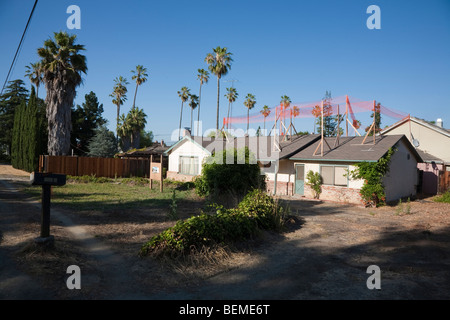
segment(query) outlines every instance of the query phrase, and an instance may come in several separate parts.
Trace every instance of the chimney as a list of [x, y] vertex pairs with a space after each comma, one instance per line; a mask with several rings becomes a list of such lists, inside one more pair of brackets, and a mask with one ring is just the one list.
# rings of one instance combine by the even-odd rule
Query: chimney
[[443, 120], [440, 118], [438, 118], [436, 122], [436, 125], [439, 127], [443, 128]]
[[161, 141], [161, 146], [164, 147], [165, 147], [164, 141], [162, 139]]

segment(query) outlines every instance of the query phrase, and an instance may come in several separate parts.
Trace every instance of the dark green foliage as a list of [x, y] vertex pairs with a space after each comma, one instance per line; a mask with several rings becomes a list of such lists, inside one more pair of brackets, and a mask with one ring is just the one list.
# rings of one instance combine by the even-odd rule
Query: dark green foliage
[[367, 206], [375, 206], [377, 207], [385, 203], [385, 193], [384, 186], [382, 182], [383, 178], [389, 171], [389, 166], [390, 160], [395, 151], [394, 149], [390, 148], [386, 155], [378, 160], [377, 162], [361, 162], [356, 164], [356, 169], [349, 173], [352, 179], [364, 179], [364, 184], [360, 192], [362, 198]]
[[85, 155], [88, 151], [88, 144], [95, 134], [95, 129], [100, 126], [106, 123], [106, 120], [102, 117], [103, 109], [103, 104], [100, 104], [95, 93], [91, 91], [90, 93], [85, 95], [85, 101], [81, 106], [77, 105], [76, 108], [72, 108], [72, 123], [71, 144], [75, 154], [80, 155]]
[[5, 93], [0, 97], [0, 126], [1, 130], [0, 139], [0, 153], [6, 152], [9, 156], [12, 152], [12, 148], [13, 132], [15, 117], [15, 112], [22, 102], [28, 102], [28, 92], [23, 81], [19, 79], [18, 80], [10, 81], [9, 80], [8, 85], [5, 89]]
[[103, 125], [96, 129], [95, 134], [88, 144], [88, 150], [89, 148], [88, 156], [93, 157], [113, 157], [117, 152], [117, 144], [116, 139], [113, 132], [108, 130], [105, 125]]
[[21, 169], [29, 172], [36, 171], [38, 167], [39, 156], [45, 152], [46, 140], [46, 121], [44, 111], [45, 105], [41, 100], [36, 98], [34, 87], [32, 88], [31, 94], [27, 105], [25, 100], [16, 108], [12, 138], [11, 163], [14, 168]]
[[322, 189], [321, 187], [323, 182], [321, 176], [319, 172], [314, 172], [311, 170], [309, 170], [306, 175], [307, 185], [311, 187], [313, 189], [314, 193], [314, 197], [315, 199], [319, 199]]
[[144, 148], [148, 147], [152, 145], [154, 136], [152, 131], [145, 131], [143, 128], [140, 133], [140, 143], [139, 148]]
[[142, 247], [140, 253], [142, 255], [153, 253], [157, 255], [162, 254], [184, 254], [189, 252], [194, 249], [200, 250], [204, 246], [210, 246], [224, 244], [229, 244], [240, 240], [249, 239], [256, 235], [262, 230], [280, 230], [283, 224], [286, 210], [276, 201], [270, 196], [259, 190], [254, 190], [248, 194], [238, 206], [237, 208], [231, 209], [225, 209], [221, 206], [215, 206], [216, 212], [211, 214], [203, 213], [185, 220], [177, 222], [175, 226], [168, 229], [153, 237], [146, 243]]
[[[206, 159], [202, 167], [202, 175], [195, 179], [196, 192], [201, 196], [211, 196], [214, 198], [219, 195], [242, 197], [249, 191], [255, 188], [264, 189], [265, 180], [255, 159], [247, 147], [240, 149], [231, 149], [215, 153], [214, 155]], [[233, 163], [229, 163], [232, 158]], [[227, 160], [227, 153], [229, 159]]]

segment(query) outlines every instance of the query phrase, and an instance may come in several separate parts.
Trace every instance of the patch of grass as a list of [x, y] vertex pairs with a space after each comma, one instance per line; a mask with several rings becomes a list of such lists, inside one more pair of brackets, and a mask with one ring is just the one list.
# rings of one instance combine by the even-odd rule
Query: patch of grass
[[411, 214], [411, 206], [410, 199], [408, 196], [406, 203], [403, 203], [401, 198], [399, 201], [396, 210], [395, 215], [401, 215], [405, 214], [407, 215]]
[[433, 200], [437, 202], [450, 203], [450, 190], [441, 195], [434, 198]]
[[[150, 189], [148, 183], [143, 181], [149, 179], [139, 178], [127, 178], [121, 179], [97, 178], [89, 176], [69, 180], [65, 186], [52, 188], [52, 205], [59, 206], [76, 211], [96, 210], [103, 211], [110, 211], [131, 209], [145, 207], [154, 207], [159, 208], [168, 207], [171, 202], [172, 192], [177, 187], [172, 184], [164, 187], [164, 191], [161, 193], [158, 188]], [[181, 200], [198, 199], [193, 190], [181, 190], [177, 192], [177, 200]], [[34, 186], [28, 186], [23, 190], [37, 199], [41, 197], [41, 188]]]

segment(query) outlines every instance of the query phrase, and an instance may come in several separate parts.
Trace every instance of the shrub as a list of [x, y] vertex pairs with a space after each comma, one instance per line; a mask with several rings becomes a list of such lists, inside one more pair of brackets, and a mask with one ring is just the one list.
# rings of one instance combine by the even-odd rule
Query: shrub
[[322, 178], [319, 172], [314, 172], [310, 169], [307, 173], [306, 177], [307, 181], [307, 185], [311, 187], [313, 189], [314, 193], [314, 198], [318, 200], [322, 191], [321, 187], [322, 185]]
[[[252, 189], [265, 189], [265, 180], [253, 155], [246, 146], [244, 149], [231, 149], [215, 153], [214, 155], [206, 159], [202, 167], [202, 175], [195, 179], [195, 186], [197, 194], [201, 196], [210, 196], [217, 201], [218, 196], [221, 195], [228, 197], [231, 195], [239, 198], [243, 196]], [[234, 163], [229, 163], [232, 158]]]
[[448, 191], [447, 191], [441, 195], [437, 197], [434, 198], [434, 201], [439, 202], [450, 203], [450, 190]]
[[143, 245], [140, 252], [141, 257], [150, 253], [161, 254], [179, 254], [188, 253], [194, 250], [200, 250], [205, 246], [209, 246], [228, 243], [250, 238], [254, 236], [261, 230], [278, 230], [282, 227], [282, 223], [286, 212], [272, 197], [259, 190], [254, 190], [248, 194], [238, 206], [237, 208], [230, 209], [226, 209], [222, 206], [217, 205], [213, 206], [216, 212], [210, 214], [203, 212], [199, 215], [195, 216], [183, 221], [179, 221], [172, 227], [151, 238], [148, 242]]

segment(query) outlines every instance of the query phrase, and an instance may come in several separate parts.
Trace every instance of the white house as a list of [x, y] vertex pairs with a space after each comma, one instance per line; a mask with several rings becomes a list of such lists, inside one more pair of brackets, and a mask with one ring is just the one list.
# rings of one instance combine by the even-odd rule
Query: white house
[[355, 164], [362, 161], [375, 162], [385, 155], [390, 148], [396, 148], [395, 152], [391, 159], [389, 172], [384, 179], [386, 195], [386, 201], [394, 201], [403, 197], [410, 197], [416, 195], [419, 182], [417, 164], [423, 161], [419, 154], [404, 135], [380, 136], [376, 138], [375, 143], [369, 142], [362, 144], [363, 137], [341, 137], [336, 145], [336, 138], [324, 138], [324, 145], [332, 146], [331, 148], [325, 147], [323, 154], [316, 152], [321, 141], [321, 135], [294, 136], [285, 140], [273, 137], [247, 137], [227, 139], [216, 139], [186, 136], [167, 151], [169, 162], [168, 178], [181, 181], [190, 181], [197, 175], [201, 174], [201, 166], [205, 158], [211, 155], [216, 151], [220, 151], [230, 148], [240, 148], [247, 146], [256, 155], [256, 159], [260, 165], [262, 174], [267, 175], [267, 191], [273, 194], [280, 195], [313, 197], [313, 192], [307, 185], [305, 180], [307, 171], [319, 172], [323, 180], [321, 199], [361, 204], [362, 202], [359, 192], [363, 184], [363, 180], [353, 180], [348, 177], [348, 172], [355, 169]]

